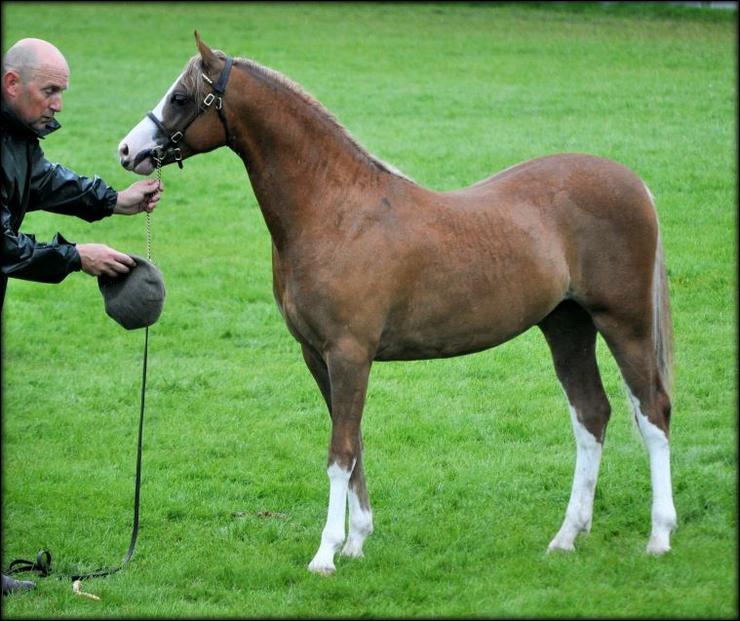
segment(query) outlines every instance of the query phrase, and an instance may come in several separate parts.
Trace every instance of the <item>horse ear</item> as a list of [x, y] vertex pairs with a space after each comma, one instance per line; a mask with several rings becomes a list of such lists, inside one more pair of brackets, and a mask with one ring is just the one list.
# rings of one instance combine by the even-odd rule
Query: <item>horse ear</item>
[[213, 52], [201, 39], [198, 31], [196, 29], [194, 33], [197, 47], [202, 59], [204, 69], [216, 66], [218, 58]]

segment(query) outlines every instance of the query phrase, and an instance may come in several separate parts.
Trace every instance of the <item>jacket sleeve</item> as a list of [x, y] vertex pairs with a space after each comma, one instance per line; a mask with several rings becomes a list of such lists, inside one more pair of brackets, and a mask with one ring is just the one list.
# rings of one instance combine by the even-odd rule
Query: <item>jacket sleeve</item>
[[70, 272], [81, 270], [81, 260], [75, 245], [64, 239], [60, 233], [56, 234], [51, 243], [41, 243], [36, 241], [34, 236], [21, 233], [14, 233], [10, 225], [9, 212], [3, 204], [2, 219], [3, 237], [2, 260], [2, 273], [6, 276], [47, 283], [60, 283]]
[[7, 179], [3, 174], [1, 197], [2, 255], [0, 269], [4, 277], [12, 277], [48, 283], [60, 283], [70, 272], [81, 270], [81, 260], [75, 245], [67, 241], [58, 233], [50, 243], [38, 243], [33, 235], [27, 235], [17, 231], [10, 205], [10, 185], [6, 183]]
[[118, 193], [97, 176], [91, 177], [80, 176], [59, 164], [50, 162], [44, 157], [41, 147], [37, 145], [32, 158], [31, 184], [31, 195], [28, 211], [43, 210], [65, 215], [73, 215], [90, 222], [96, 221], [111, 215], [116, 204]]

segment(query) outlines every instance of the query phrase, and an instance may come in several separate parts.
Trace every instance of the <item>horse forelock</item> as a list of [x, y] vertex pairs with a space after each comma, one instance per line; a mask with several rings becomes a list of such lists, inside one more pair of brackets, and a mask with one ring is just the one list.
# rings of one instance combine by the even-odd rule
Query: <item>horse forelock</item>
[[[187, 92], [191, 94], [196, 101], [201, 101], [206, 93], [206, 82], [203, 77], [206, 74], [204, 70], [201, 56], [197, 54], [190, 59], [186, 65], [179, 83]], [[226, 56], [221, 50], [213, 50], [214, 55], [225, 60]]]

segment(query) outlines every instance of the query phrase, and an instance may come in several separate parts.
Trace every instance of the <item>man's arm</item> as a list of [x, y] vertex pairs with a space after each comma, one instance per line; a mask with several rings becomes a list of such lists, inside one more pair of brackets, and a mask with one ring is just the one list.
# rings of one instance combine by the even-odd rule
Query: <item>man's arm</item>
[[90, 275], [97, 276], [103, 274], [113, 277], [119, 274], [128, 272], [136, 263], [131, 257], [102, 244], [75, 244], [67, 241], [60, 233], [56, 234], [51, 243], [36, 242], [34, 235], [16, 234], [6, 225], [3, 217], [3, 241], [1, 270], [5, 276], [46, 283], [59, 283], [71, 272], [81, 270]]
[[47, 283], [60, 283], [69, 273], [81, 270], [93, 276], [104, 274], [112, 277], [119, 273], [125, 273], [136, 264], [131, 257], [102, 244], [75, 244], [66, 240], [59, 232], [50, 243], [37, 242], [34, 236], [15, 231], [12, 224], [13, 220], [5, 185], [3, 183], [2, 194], [2, 261], [0, 268], [5, 276]]
[[37, 145], [32, 173], [31, 186], [32, 195], [29, 210], [43, 210], [66, 215], [75, 215], [89, 222], [96, 221], [113, 214], [131, 215], [145, 211], [150, 212], [155, 208], [163, 190], [161, 182], [154, 179], [146, 179], [135, 182], [126, 189], [119, 192], [110, 187], [98, 176], [90, 177], [80, 176], [59, 164], [49, 162], [43, 155], [41, 148]]
[[[49, 162], [38, 144], [32, 154], [31, 193], [28, 210], [44, 210], [65, 215], [75, 215], [91, 223], [113, 214], [131, 215], [143, 211], [152, 212], [161, 196], [161, 184], [153, 179], [138, 181], [119, 194], [98, 177], [82, 177], [60, 165]], [[102, 244], [75, 244], [66, 240], [58, 233], [51, 243], [37, 243], [34, 236], [14, 231], [5, 188], [3, 183], [2, 211], [3, 247], [2, 272], [8, 276], [41, 282], [60, 283], [70, 272], [82, 270], [91, 276], [125, 274], [136, 264], [129, 256]]]
[[36, 241], [34, 236], [21, 233], [13, 233], [6, 218], [6, 210], [3, 209], [2, 226], [3, 230], [2, 253], [2, 271], [6, 276], [48, 283], [60, 283], [70, 272], [81, 270], [81, 263], [80, 256], [74, 244], [68, 242], [58, 233], [50, 243], [41, 243]]
[[44, 156], [40, 146], [36, 146], [35, 151], [32, 156], [32, 165], [30, 186], [31, 192], [29, 210], [43, 210], [66, 215], [73, 215], [90, 222], [99, 220], [112, 214], [118, 199], [118, 193], [99, 177], [88, 177], [80, 176], [59, 164], [49, 162]]

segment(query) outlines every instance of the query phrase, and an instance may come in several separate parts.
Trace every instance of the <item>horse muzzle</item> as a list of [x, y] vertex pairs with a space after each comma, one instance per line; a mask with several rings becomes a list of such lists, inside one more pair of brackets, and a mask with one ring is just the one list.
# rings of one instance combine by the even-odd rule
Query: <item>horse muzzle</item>
[[127, 170], [144, 175], [148, 175], [159, 165], [163, 166], [175, 162], [182, 168], [182, 153], [180, 147], [172, 148], [166, 150], [161, 147], [156, 147], [152, 149], [145, 149], [139, 152], [135, 157], [131, 158], [125, 144], [119, 150], [120, 164]]

